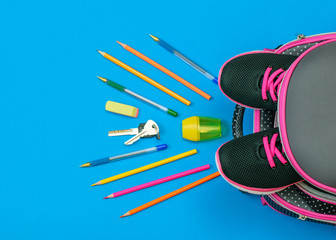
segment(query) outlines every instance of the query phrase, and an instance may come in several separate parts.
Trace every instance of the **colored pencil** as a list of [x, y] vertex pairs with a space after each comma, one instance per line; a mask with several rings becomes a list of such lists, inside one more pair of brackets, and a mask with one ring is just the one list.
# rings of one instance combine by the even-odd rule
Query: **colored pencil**
[[171, 53], [192, 67], [206, 77], [211, 80], [216, 84], [218, 84], [218, 79], [219, 78], [215, 77], [207, 71], [194, 62], [192, 61], [180, 52], [175, 49], [170, 45], [161, 39], [159, 39], [159, 38], [149, 34], [154, 41]]
[[168, 147], [167, 146], [166, 144], [161, 144], [163, 145], [158, 145], [154, 147], [149, 148], [128, 153], [116, 156], [110, 157], [108, 157], [92, 161], [86, 163], [80, 166], [81, 167], [91, 167], [103, 164], [109, 163], [113, 161], [136, 156], [153, 152], [164, 150]]
[[97, 183], [90, 185], [93, 186], [105, 184], [131, 175], [133, 175], [150, 169], [169, 163], [180, 159], [197, 153], [197, 150], [195, 149], [176, 155], [163, 160], [152, 163], [135, 169], [116, 175], [99, 181]]
[[179, 101], [189, 106], [190, 105], [190, 101], [177, 94], [169, 89], [150, 78], [136, 70], [117, 59], [110, 55], [104, 52], [97, 50], [102, 56], [111, 61], [117, 65], [123, 68], [133, 74], [142, 79], [148, 83], [159, 89], [164, 92], [173, 97]]
[[108, 85], [122, 92], [124, 92], [134, 97], [150, 104], [167, 113], [168, 114], [173, 116], [176, 117], [178, 116], [178, 113], [173, 110], [167, 108], [159, 104], [155, 103], [155, 102], [144, 97], [134, 92], [115, 82], [105, 78], [97, 76], [97, 77]]
[[147, 188], [163, 183], [180, 178], [186, 176], [202, 171], [206, 170], [210, 168], [210, 165], [208, 164], [203, 166], [195, 168], [182, 172], [172, 175], [159, 179], [146, 183], [133, 187], [120, 191], [113, 193], [103, 199], [114, 198], [130, 193]]
[[131, 47], [118, 41], [117, 41], [124, 49], [132, 53], [143, 60], [160, 70], [168, 75], [181, 83], [192, 90], [208, 100], [212, 97], [211, 96], [198, 88], [179, 76], [161, 65]]
[[183, 187], [176, 190], [158, 198], [140, 206], [131, 210], [127, 212], [123, 215], [121, 217], [129, 216], [148, 208], [161, 202], [166, 200], [179, 194], [195, 187], [199, 185], [217, 177], [221, 175], [220, 174], [219, 172], [216, 172], [196, 181]]

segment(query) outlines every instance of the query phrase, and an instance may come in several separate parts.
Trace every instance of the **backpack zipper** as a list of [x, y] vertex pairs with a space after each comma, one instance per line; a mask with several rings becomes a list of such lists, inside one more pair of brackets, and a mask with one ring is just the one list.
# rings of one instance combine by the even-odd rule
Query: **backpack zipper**
[[335, 223], [334, 222], [322, 221], [318, 219], [311, 218], [307, 216], [300, 214], [286, 208], [279, 204], [268, 195], [264, 195], [261, 197], [266, 204], [274, 210], [279, 212], [283, 214], [300, 220], [305, 221], [313, 222], [318, 223], [329, 225], [335, 225]]
[[[280, 198], [282, 202], [286, 200], [282, 200], [278, 195], [274, 194], [271, 195], [268, 195], [271, 199], [273, 201], [277, 204], [286, 209], [298, 215], [297, 218], [299, 218], [299, 216], [306, 216], [305, 220], [306, 219], [312, 219], [316, 221], [326, 222], [334, 224], [336, 224], [336, 220], [334, 220], [336, 217], [335, 215], [332, 216], [325, 214], [316, 213], [312, 212], [308, 212], [308, 210], [300, 209], [300, 212], [297, 211], [292, 208], [289, 207], [284, 205], [284, 204], [277, 199], [278, 198]], [[323, 219], [326, 218], [328, 219]], [[303, 213], [300, 213], [301, 212]], [[305, 213], [307, 214], [304, 214]]]

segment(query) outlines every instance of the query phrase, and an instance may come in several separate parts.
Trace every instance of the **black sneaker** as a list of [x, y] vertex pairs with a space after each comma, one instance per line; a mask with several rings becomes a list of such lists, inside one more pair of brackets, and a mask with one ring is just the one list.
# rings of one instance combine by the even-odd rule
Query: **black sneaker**
[[270, 194], [281, 190], [293, 184], [303, 180], [300, 176], [289, 163], [282, 149], [278, 128], [275, 128], [234, 139], [224, 144], [217, 150], [216, 157], [217, 168], [225, 180], [240, 190], [255, 194]]
[[230, 99], [240, 105], [251, 108], [273, 110], [274, 112], [277, 108], [277, 92], [281, 82], [286, 72], [290, 66], [297, 57], [289, 55], [261, 52], [252, 52], [248, 53], [242, 54], [231, 59], [224, 64], [219, 75], [219, 86], [223, 93]]

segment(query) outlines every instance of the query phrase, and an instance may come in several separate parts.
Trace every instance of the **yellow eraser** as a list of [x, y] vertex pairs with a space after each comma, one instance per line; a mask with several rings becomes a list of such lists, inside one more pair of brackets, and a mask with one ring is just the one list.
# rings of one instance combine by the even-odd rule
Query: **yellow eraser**
[[108, 111], [119, 114], [136, 118], [138, 116], [139, 110], [138, 108], [132, 106], [111, 101], [107, 101], [105, 108]]

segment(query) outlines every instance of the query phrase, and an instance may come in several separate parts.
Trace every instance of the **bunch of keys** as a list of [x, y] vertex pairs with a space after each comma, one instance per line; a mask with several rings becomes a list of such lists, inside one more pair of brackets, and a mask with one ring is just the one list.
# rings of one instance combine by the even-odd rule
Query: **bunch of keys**
[[159, 131], [159, 127], [153, 120], [149, 120], [145, 123], [143, 123], [139, 124], [138, 128], [134, 128], [122, 130], [110, 131], [108, 132], [108, 136], [113, 136], [132, 135], [136, 135], [124, 143], [126, 145], [130, 145], [137, 141], [141, 138], [144, 138], [156, 136], [158, 140], [159, 139], [160, 139]]

